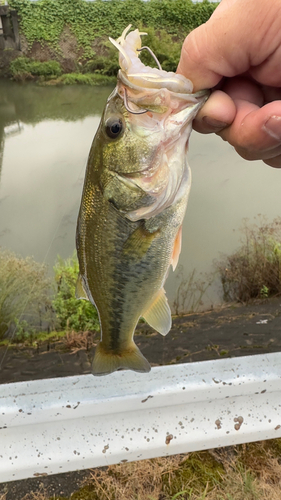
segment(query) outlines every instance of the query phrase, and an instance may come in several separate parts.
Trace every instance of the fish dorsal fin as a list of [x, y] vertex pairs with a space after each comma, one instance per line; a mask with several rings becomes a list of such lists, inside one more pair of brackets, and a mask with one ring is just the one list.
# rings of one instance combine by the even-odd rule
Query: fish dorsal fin
[[81, 275], [79, 273], [76, 285], [75, 295], [77, 299], [88, 300], [89, 302], [89, 299], [84, 287]]
[[146, 320], [148, 324], [162, 335], [166, 335], [170, 331], [172, 323], [171, 317], [171, 313], [170, 309], [165, 293], [163, 287], [159, 292], [154, 301], [146, 311], [141, 316]]
[[174, 272], [176, 268], [178, 263], [179, 257], [181, 251], [182, 241], [182, 225], [179, 229], [174, 242], [174, 246], [171, 260], [171, 264], [173, 269]]

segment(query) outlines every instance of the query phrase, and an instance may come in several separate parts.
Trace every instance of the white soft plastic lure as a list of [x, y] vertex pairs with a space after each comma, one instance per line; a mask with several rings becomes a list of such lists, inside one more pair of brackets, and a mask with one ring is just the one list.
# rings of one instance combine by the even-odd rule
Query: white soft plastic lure
[[192, 93], [193, 87], [192, 82], [181, 75], [170, 72], [164, 70], [145, 66], [139, 58], [140, 50], [142, 45], [141, 40], [141, 35], [146, 35], [146, 33], [135, 30], [129, 33], [131, 26], [130, 24], [123, 32], [121, 36], [116, 41], [109, 37], [109, 39], [116, 47], [120, 51], [119, 62], [122, 74], [126, 77], [129, 82], [137, 86], [148, 88], [166, 88], [172, 92], [181, 93]]

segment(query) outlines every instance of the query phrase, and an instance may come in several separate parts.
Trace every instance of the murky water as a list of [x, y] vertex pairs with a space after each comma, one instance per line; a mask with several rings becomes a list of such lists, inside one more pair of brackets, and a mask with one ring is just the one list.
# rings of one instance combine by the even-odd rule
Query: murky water
[[[112, 89], [76, 86], [46, 88], [28, 84], [22, 85], [6, 81], [0, 81], [0, 194], [0, 245], [24, 256], [31, 255], [38, 261], [48, 263], [51, 269], [58, 254], [65, 258], [71, 256], [75, 247], [75, 229], [88, 153], [106, 98]], [[266, 215], [270, 221], [281, 213], [281, 170], [270, 169], [261, 162], [247, 162], [241, 159], [230, 146], [215, 136], [204, 136], [193, 133], [190, 143], [189, 161], [192, 168], [193, 181], [183, 234], [183, 246], [179, 264], [186, 278], [195, 268], [198, 274], [212, 271], [212, 260], [220, 258], [220, 253], [230, 253], [238, 246], [240, 235], [238, 230], [244, 218], [252, 220], [259, 214]], [[166, 286], [171, 304], [174, 299], [180, 278], [171, 272]], [[205, 298], [205, 305], [219, 301], [216, 284]]]

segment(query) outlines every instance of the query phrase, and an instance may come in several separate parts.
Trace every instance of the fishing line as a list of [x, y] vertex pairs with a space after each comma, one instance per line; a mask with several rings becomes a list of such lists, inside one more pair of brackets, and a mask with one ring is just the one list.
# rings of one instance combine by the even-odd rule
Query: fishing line
[[[39, 269], [42, 269], [44, 266], [58, 232], [59, 229], [66, 214], [66, 208], [64, 212], [65, 213], [63, 213], [57, 226], [48, 248], [44, 257], [42, 264]], [[30, 300], [31, 296], [32, 293], [35, 286], [35, 282], [31, 288], [22, 311], [19, 317], [19, 321], [21, 320], [23, 315]], [[3, 363], [8, 351], [9, 347], [9, 345], [7, 345], [2, 358], [0, 362], [0, 371], [2, 367]], [[86, 169], [87, 161], [86, 162], [81, 169], [75, 182], [76, 184], [79, 179], [82, 173]], [[16, 330], [16, 325], [10, 337], [12, 341], [13, 340]], [[71, 210], [74, 208], [76, 201], [72, 204], [72, 208]]]

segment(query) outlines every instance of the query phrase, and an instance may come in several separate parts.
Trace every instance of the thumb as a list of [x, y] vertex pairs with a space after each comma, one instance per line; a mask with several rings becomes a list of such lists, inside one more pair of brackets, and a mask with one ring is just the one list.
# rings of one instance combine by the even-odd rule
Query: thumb
[[205, 88], [211, 88], [218, 84], [222, 77], [233, 77], [246, 71], [253, 65], [258, 65], [270, 55], [265, 52], [271, 50], [270, 43], [267, 43], [264, 53], [261, 49], [261, 42], [269, 33], [276, 18], [277, 11], [280, 21], [280, 0], [272, 0], [269, 5], [263, 0], [222, 0], [208, 21], [190, 33], [185, 40], [182, 49], [180, 60], [177, 71], [193, 81], [195, 91]]

